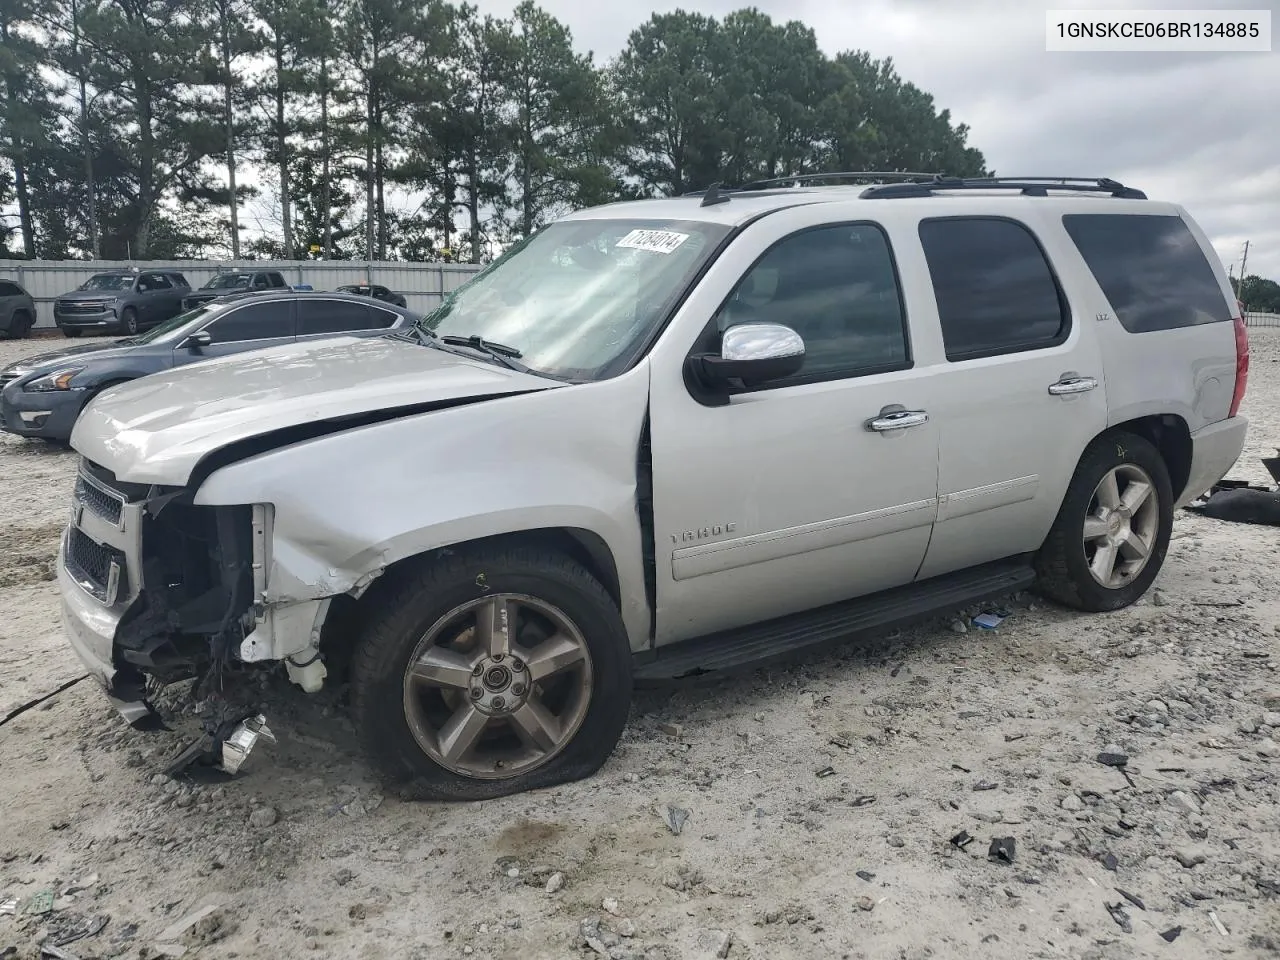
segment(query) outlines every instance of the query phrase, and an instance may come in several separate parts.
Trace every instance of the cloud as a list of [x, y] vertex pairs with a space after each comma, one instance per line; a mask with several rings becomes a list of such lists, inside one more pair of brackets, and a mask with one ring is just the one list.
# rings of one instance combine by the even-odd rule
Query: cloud
[[[799, 19], [812, 26], [826, 53], [862, 48], [878, 58], [892, 57], [901, 75], [935, 97], [936, 104], [970, 127], [970, 143], [983, 151], [990, 167], [1002, 174], [1108, 176], [1185, 206], [1210, 236], [1224, 262], [1238, 269], [1242, 243], [1250, 240], [1249, 271], [1280, 280], [1280, 114], [1275, 102], [1280, 86], [1280, 53], [1050, 53], [1045, 51], [1045, 12], [1049, 9], [1157, 8], [1161, 9], [1272, 8], [1274, 25], [1280, 21], [1278, 0], [1164, 0], [1147, 4], [1115, 0], [1037, 2], [1018, 0], [755, 0], [754, 5], [777, 20]], [[579, 0], [542, 0], [543, 7], [569, 25], [579, 50], [591, 50], [600, 64], [615, 56], [648, 13], [626, 4], [584, 4]], [[693, 9], [716, 17], [751, 4], [727, 0], [703, 0], [697, 3], [656, 3], [653, 12]], [[508, 15], [514, 0], [478, 0], [481, 11]]]

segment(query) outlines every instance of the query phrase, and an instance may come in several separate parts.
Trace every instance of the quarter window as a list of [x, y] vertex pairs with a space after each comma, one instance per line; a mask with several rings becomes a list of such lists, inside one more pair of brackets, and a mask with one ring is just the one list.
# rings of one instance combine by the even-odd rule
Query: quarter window
[[841, 378], [909, 367], [910, 357], [903, 308], [888, 239], [878, 226], [863, 223], [827, 227], [799, 232], [777, 243], [751, 268], [716, 315], [718, 332], [743, 323], [768, 322], [787, 326], [799, 333], [805, 344], [804, 367], [790, 379], [770, 382], [768, 387]]
[[1042, 348], [1061, 342], [1069, 331], [1069, 317], [1064, 298], [1039, 243], [1025, 226], [1010, 220], [991, 218], [947, 218], [921, 221], [919, 234], [933, 284], [947, 359], [956, 361]]
[[241, 342], [255, 340], [290, 338], [294, 336], [293, 301], [274, 300], [269, 302], [241, 306], [220, 317], [205, 328], [211, 335], [214, 343]]
[[1132, 334], [1230, 320], [1234, 314], [1199, 243], [1181, 217], [1153, 215], [1075, 214], [1063, 216], [1063, 224], [1099, 285], [1123, 327]]

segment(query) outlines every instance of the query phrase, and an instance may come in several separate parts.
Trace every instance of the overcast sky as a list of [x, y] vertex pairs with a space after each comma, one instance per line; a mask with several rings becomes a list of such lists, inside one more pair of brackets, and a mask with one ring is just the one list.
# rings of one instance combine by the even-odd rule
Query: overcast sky
[[[878, 58], [892, 57], [901, 75], [934, 96], [936, 103], [971, 128], [970, 144], [982, 150], [997, 174], [1063, 176], [1108, 176], [1145, 190], [1150, 197], [1182, 203], [1211, 236], [1223, 261], [1239, 273], [1242, 244], [1250, 240], [1248, 271], [1280, 280], [1280, 53], [1273, 34], [1280, 24], [1280, 0], [1165, 0], [1158, 2], [987, 0], [756, 0], [754, 5], [777, 20], [800, 19], [814, 28], [819, 44], [829, 55], [845, 49], [865, 49]], [[1271, 53], [1183, 54], [1139, 53], [1048, 53], [1045, 49], [1046, 9], [1271, 9], [1274, 48]], [[578, 49], [592, 51], [598, 64], [615, 57], [631, 31], [653, 13], [685, 8], [718, 17], [751, 3], [719, 0], [638, 3], [540, 0], [542, 6], [571, 27]], [[516, 0], [475, 0], [482, 11], [508, 16]]]

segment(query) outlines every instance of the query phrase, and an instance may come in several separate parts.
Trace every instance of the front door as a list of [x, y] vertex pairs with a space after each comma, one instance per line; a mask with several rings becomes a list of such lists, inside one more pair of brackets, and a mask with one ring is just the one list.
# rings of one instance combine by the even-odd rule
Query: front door
[[1069, 296], [1050, 263], [1067, 264], [1061, 227], [1038, 210], [1019, 219], [990, 217], [926, 217], [917, 225], [942, 338], [942, 354], [932, 374], [948, 401], [935, 412], [939, 438], [939, 511], [921, 579], [980, 563], [1037, 550], [1050, 530], [1083, 450], [1107, 425], [1107, 400], [1095, 319], [1084, 304]]
[[[651, 428], [658, 645], [824, 605], [911, 581], [924, 557], [936, 510], [938, 429], [927, 413], [934, 407], [933, 385], [913, 369], [911, 340], [890, 244], [882, 225], [857, 218], [857, 203], [781, 210], [749, 227], [711, 269], [671, 330], [697, 331], [697, 342], [672, 347], [668, 337], [652, 357]], [[676, 350], [718, 350], [719, 334], [729, 326], [747, 322], [779, 322], [797, 331], [807, 345], [804, 368], [790, 379], [736, 394], [724, 405], [705, 405], [684, 385]], [[848, 221], [832, 225], [833, 208], [850, 215]], [[905, 420], [892, 420], [894, 410], [912, 412]]]

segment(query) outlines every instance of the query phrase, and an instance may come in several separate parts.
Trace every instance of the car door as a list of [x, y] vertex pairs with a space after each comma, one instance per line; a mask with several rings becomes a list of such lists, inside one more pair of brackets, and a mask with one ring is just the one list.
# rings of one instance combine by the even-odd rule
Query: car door
[[270, 347], [292, 342], [295, 338], [295, 300], [274, 299], [265, 301], [250, 302], [230, 308], [201, 329], [211, 334], [212, 342], [205, 346], [179, 347], [175, 352], [175, 364]]
[[1051, 527], [1083, 450], [1107, 426], [1107, 403], [1100, 348], [1081, 304], [1066, 288], [1053, 264], [1063, 262], [1064, 240], [1030, 200], [1018, 217], [974, 216], [925, 217], [918, 222], [918, 233], [933, 295], [931, 309], [943, 342], [934, 375], [947, 401], [934, 412], [939, 436], [939, 512], [920, 578], [926, 578], [987, 561], [1037, 550]]
[[169, 318], [168, 308], [173, 290], [173, 285], [165, 275], [160, 273], [148, 273], [140, 275], [138, 283], [139, 296], [139, 320], [148, 325], [153, 325]]
[[394, 325], [397, 315], [373, 305], [335, 298], [308, 298], [297, 301], [297, 336], [300, 341], [343, 335], [371, 336]]
[[[684, 324], [697, 324], [696, 340], [674, 356], [667, 337], [653, 355], [650, 418], [658, 644], [670, 643], [910, 583], [924, 557], [936, 509], [937, 427], [924, 411], [935, 409], [933, 385], [914, 370], [912, 341], [891, 245], [883, 224], [865, 218], [866, 207], [855, 204], [810, 205], [774, 213], [749, 227], [715, 263], [680, 313]], [[804, 367], [791, 378], [733, 394], [723, 405], [708, 404], [685, 382], [682, 363], [691, 352], [718, 351], [721, 332], [731, 326], [756, 321], [781, 323], [798, 332], [807, 345]], [[899, 410], [912, 413], [906, 421], [885, 420]]]

